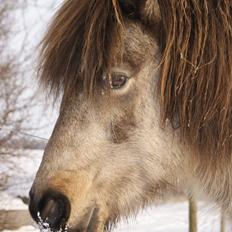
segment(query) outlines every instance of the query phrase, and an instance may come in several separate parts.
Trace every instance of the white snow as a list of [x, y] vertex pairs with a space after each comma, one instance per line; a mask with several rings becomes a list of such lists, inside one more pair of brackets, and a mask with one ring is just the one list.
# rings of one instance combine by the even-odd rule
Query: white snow
[[[24, 150], [21, 155], [12, 156], [5, 160], [1, 160], [0, 165], [0, 176], [9, 175], [6, 187], [6, 191], [0, 192], [0, 203], [4, 199], [6, 200], [2, 202], [7, 202], [6, 197], [6, 193], [8, 194], [10, 199], [7, 200], [11, 201], [11, 197], [23, 196], [27, 196], [30, 188], [34, 179], [35, 175], [41, 161], [43, 151], [39, 150]], [[1, 204], [0, 209], [10, 209], [10, 207], [15, 207], [14, 204]]]
[[[34, 229], [36, 228], [32, 226], [28, 226], [26, 227], [22, 227], [19, 229], [14, 231], [17, 232], [15, 231], [20, 232], [39, 232], [39, 230], [38, 229]], [[3, 232], [12, 232], [12, 230], [3, 230]]]
[[[187, 202], [181, 202], [183, 203], [167, 204], [161, 205], [147, 210], [139, 214], [137, 218], [132, 218], [128, 220], [121, 223], [113, 232], [188, 232], [188, 206]], [[205, 205], [204, 203], [200, 203], [200, 211], [198, 215], [199, 225], [199, 232], [219, 232], [219, 220], [218, 213], [214, 211], [209, 213], [210, 207]], [[28, 231], [33, 232], [39, 232], [39, 230], [32, 226], [24, 227], [16, 231], [18, 232]], [[12, 231], [4, 230], [4, 232], [10, 232]]]
[[[158, 206], [145, 211], [146, 212], [139, 214], [136, 220], [130, 220], [128, 224], [122, 223], [115, 232], [158, 232], [188, 232], [188, 202], [183, 202], [181, 203], [171, 203]], [[204, 203], [200, 203], [200, 212], [198, 216], [199, 224], [199, 232], [219, 232], [219, 227], [218, 214], [217, 212], [211, 213], [207, 213], [208, 209], [209, 209]]]
[[0, 195], [0, 210], [12, 210], [10, 209], [19, 210], [27, 210], [28, 206], [24, 204], [21, 199], [16, 198], [8, 193], [9, 192], [1, 192]]

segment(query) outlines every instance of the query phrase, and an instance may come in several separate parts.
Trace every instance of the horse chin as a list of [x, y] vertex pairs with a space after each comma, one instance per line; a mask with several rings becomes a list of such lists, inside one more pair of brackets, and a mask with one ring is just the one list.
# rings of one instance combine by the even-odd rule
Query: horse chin
[[83, 226], [77, 225], [73, 227], [71, 227], [67, 229], [63, 230], [63, 232], [109, 232], [114, 228], [113, 223], [109, 222], [109, 221], [104, 223], [96, 222], [96, 221], [92, 223], [94, 224], [91, 224], [86, 228], [81, 227]]
[[113, 220], [108, 218], [103, 221], [100, 216], [100, 212], [99, 208], [92, 208], [94, 209], [90, 210], [88, 216], [87, 214], [83, 221], [71, 226], [68, 226], [68, 229], [64, 230], [64, 232], [104, 232], [111, 231], [115, 226], [115, 221], [117, 220]]

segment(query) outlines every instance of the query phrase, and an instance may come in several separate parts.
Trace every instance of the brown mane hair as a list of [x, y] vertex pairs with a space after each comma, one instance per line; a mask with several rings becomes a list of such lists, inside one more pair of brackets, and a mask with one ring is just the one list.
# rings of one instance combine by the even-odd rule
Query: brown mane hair
[[[228, 0], [158, 0], [162, 32], [159, 39], [162, 55], [160, 75], [160, 89], [162, 116], [163, 122], [169, 120], [181, 130], [183, 137], [201, 153], [220, 154], [230, 154], [232, 150], [232, 22], [232, 2]], [[40, 73], [42, 82], [57, 94], [61, 91], [76, 88], [77, 84], [83, 81], [83, 86], [89, 93], [93, 91], [96, 78], [103, 73], [110, 69], [111, 57], [113, 53], [113, 42], [120, 40], [120, 30], [122, 23], [121, 17], [122, 13], [119, 7], [119, 0], [87, 0], [83, 1], [67, 0], [57, 14], [43, 42], [41, 57]], [[147, 23], [146, 12], [142, 11], [144, 15], [140, 15], [142, 23]], [[140, 0], [134, 0], [138, 5]], [[148, 6], [146, 10], [152, 11]], [[148, 27], [153, 27], [151, 22]]]
[[77, 87], [81, 83], [85, 90], [89, 93], [93, 91], [96, 78], [103, 72], [107, 72], [109, 69], [110, 59], [113, 47], [112, 45], [117, 38], [119, 38], [120, 33], [118, 31], [121, 25], [115, 22], [119, 21], [118, 8], [117, 0], [97, 0], [93, 1], [89, 0], [82, 1], [72, 0], [67, 0], [57, 13], [42, 43], [41, 58], [39, 72], [42, 84], [50, 88], [51, 91], [57, 94], [64, 90], [70, 90]]
[[232, 62], [232, 2], [225, 0], [160, 0], [159, 3], [161, 13], [162, 27], [164, 29], [163, 60], [161, 71], [160, 85], [163, 111], [163, 120], [169, 119], [173, 123], [178, 123], [184, 138], [187, 138], [190, 143], [199, 149], [201, 153], [206, 152], [212, 154], [231, 154], [232, 150]]

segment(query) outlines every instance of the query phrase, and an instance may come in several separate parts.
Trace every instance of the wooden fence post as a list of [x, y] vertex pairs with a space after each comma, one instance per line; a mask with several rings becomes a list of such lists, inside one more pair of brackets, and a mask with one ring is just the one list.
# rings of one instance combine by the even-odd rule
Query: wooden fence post
[[225, 217], [223, 212], [221, 212], [221, 216], [220, 227], [220, 232], [226, 232], [226, 224]]
[[197, 232], [197, 204], [196, 200], [193, 196], [189, 196], [189, 232]]

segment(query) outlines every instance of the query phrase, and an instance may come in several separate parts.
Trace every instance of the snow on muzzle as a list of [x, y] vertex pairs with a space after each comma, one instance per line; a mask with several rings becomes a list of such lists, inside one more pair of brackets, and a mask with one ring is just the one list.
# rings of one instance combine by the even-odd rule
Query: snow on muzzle
[[51, 190], [50, 190], [45, 193], [40, 197], [33, 193], [32, 189], [30, 192], [30, 200], [29, 209], [30, 213], [33, 218], [39, 225], [41, 230], [45, 229], [49, 229], [52, 231], [67, 231], [67, 222], [70, 216], [71, 207], [69, 199], [63, 194], [59, 192]]

